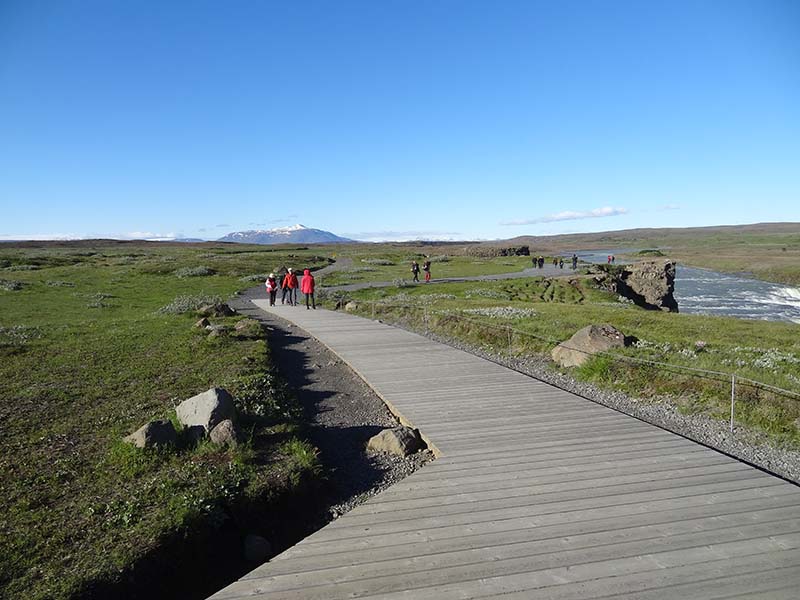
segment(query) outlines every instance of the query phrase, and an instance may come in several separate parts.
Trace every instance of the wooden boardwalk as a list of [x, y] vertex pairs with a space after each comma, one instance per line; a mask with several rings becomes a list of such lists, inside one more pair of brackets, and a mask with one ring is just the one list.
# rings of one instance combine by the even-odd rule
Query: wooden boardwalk
[[358, 372], [405, 421], [412, 423], [438, 448], [439, 458], [214, 595], [215, 600], [242, 598], [329, 600], [340, 598], [435, 599], [494, 598], [514, 599], [657, 598], [800, 598], [800, 488], [693, 442], [475, 356], [383, 324], [337, 312], [280, 306], [270, 309], [265, 302], [259, 306], [293, 322], [323, 342]]

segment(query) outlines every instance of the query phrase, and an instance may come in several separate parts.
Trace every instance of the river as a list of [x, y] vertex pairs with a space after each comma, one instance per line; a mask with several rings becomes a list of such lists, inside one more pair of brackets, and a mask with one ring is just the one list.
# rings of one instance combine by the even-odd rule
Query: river
[[[731, 317], [800, 323], [800, 288], [752, 279], [708, 270], [678, 265], [676, 270], [675, 289], [674, 295], [678, 303], [679, 312], [691, 314], [707, 314]], [[577, 254], [583, 261], [597, 263], [606, 263], [609, 255], [615, 256], [634, 253], [638, 249], [628, 248], [581, 250]]]

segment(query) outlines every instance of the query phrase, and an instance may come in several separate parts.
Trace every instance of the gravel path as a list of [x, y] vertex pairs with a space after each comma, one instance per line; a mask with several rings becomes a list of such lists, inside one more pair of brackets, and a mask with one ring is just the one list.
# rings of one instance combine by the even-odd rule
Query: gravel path
[[[432, 453], [426, 450], [404, 458], [386, 454], [366, 454], [364, 450], [367, 440], [384, 428], [397, 426], [398, 422], [370, 387], [323, 345], [300, 328], [278, 317], [261, 312], [250, 302], [251, 298], [265, 298], [261, 286], [249, 290], [228, 303], [240, 313], [264, 322], [269, 329], [269, 342], [272, 355], [278, 370], [296, 393], [305, 410], [309, 439], [318, 449], [328, 480], [325, 487], [327, 512], [322, 518], [323, 523], [348, 511], [368, 498], [402, 479], [433, 458]], [[301, 305], [296, 310], [306, 310]]]

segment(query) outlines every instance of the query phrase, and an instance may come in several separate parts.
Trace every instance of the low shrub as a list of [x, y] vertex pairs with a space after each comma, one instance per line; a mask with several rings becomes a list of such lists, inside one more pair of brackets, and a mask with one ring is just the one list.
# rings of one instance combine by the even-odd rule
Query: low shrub
[[16, 291], [20, 290], [24, 287], [24, 283], [20, 281], [0, 279], [0, 289], [7, 291]]
[[181, 314], [195, 311], [206, 305], [214, 305], [223, 302], [222, 296], [214, 295], [198, 294], [200, 295], [181, 295], [176, 297], [171, 303], [160, 308], [157, 312], [164, 314]]
[[191, 277], [210, 276], [215, 274], [214, 270], [206, 266], [199, 266], [197, 267], [188, 267], [179, 269], [174, 272], [175, 276], [182, 278]]

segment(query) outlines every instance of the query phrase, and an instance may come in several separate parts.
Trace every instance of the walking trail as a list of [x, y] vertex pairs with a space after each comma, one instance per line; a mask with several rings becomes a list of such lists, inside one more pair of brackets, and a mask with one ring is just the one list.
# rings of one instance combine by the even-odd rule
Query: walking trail
[[405, 422], [419, 428], [440, 458], [333, 522], [212, 597], [217, 600], [249, 597], [280, 599], [384, 598], [389, 599], [516, 598], [796, 598], [800, 577], [800, 488], [706, 447], [491, 362], [409, 332], [343, 313], [286, 306], [267, 307], [264, 301], [254, 301], [259, 307], [296, 323], [334, 351], [358, 373]]

